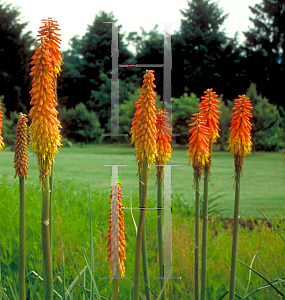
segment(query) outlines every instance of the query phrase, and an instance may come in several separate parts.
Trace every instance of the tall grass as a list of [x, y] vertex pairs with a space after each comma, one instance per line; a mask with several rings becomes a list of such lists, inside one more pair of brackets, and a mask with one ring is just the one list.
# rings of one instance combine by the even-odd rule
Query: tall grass
[[[73, 256], [74, 252], [79, 273], [86, 267], [85, 252], [90, 258], [90, 233], [89, 186], [70, 181], [57, 181], [53, 189], [54, 209], [53, 279], [55, 278], [54, 289], [61, 295], [62, 285], [59, 279], [63, 279], [62, 268], [62, 236], [63, 242], [65, 285], [67, 289], [78, 275]], [[167, 299], [194, 299], [194, 199], [189, 200], [174, 192], [173, 198], [172, 251], [173, 277], [180, 276], [182, 280], [169, 280], [167, 284]], [[16, 299], [18, 276], [18, 238], [19, 188], [16, 183], [10, 183], [6, 176], [1, 176], [0, 181], [0, 209], [1, 213], [0, 232], [5, 234], [0, 235], [1, 284], [4, 292], [8, 295], [9, 299]], [[265, 271], [273, 278], [284, 277], [283, 265], [284, 247], [279, 235], [272, 229], [263, 224], [255, 227], [251, 232], [246, 228], [239, 227], [238, 259], [249, 266], [255, 254], [257, 254], [252, 267], [263, 275]], [[206, 299], [217, 299], [228, 290], [229, 282], [231, 251], [231, 227], [224, 228], [222, 222], [216, 222], [211, 212], [211, 208], [220, 211], [210, 200], [209, 207], [209, 213], [211, 217], [208, 233], [208, 278]], [[26, 280], [27, 296], [31, 296], [31, 292], [35, 287], [33, 299], [41, 299], [42, 293], [42, 280], [35, 275], [42, 277], [41, 229], [40, 225], [41, 197], [40, 185], [26, 184], [26, 274], [35, 271]], [[107, 257], [107, 242], [105, 238], [108, 228], [109, 211], [106, 207], [109, 200], [109, 188], [104, 194], [92, 188], [90, 194], [93, 218], [94, 278], [100, 295], [107, 299], [110, 295], [111, 287], [109, 280], [101, 278], [109, 276]], [[128, 279], [120, 280], [119, 299], [129, 299], [134, 271], [135, 245], [135, 228], [130, 211], [125, 210], [125, 220], [127, 248], [126, 275]], [[154, 210], [145, 215], [148, 225], [147, 230], [149, 265], [149, 271], [152, 288], [158, 295], [160, 291], [159, 280], [154, 279], [159, 276], [157, 233], [157, 214]], [[266, 283], [252, 271], [249, 284], [249, 269], [239, 263], [237, 267], [237, 280], [236, 292], [242, 296], [245, 292], [238, 282], [240, 282], [245, 289], [248, 285], [248, 294]], [[82, 284], [78, 278], [70, 293], [73, 299], [82, 299], [84, 274], [81, 274]], [[251, 296], [251, 299], [279, 299], [276, 295], [267, 291], [267, 297], [264, 289]], [[124, 207], [130, 207], [130, 195], [125, 191], [124, 196]], [[85, 287], [90, 290], [90, 274], [87, 269]], [[138, 207], [138, 195], [132, 194], [132, 205]], [[155, 196], [148, 199], [149, 206], [155, 207], [156, 200]], [[138, 223], [139, 212], [134, 210], [133, 212], [136, 223]], [[281, 233], [285, 230], [284, 224], [279, 224]], [[55, 294], [53, 299], [61, 299]], [[272, 222], [277, 226], [277, 220]], [[210, 192], [209, 199], [213, 197]], [[120, 178], [123, 186], [124, 181]], [[88, 298], [91, 293], [87, 292]]]

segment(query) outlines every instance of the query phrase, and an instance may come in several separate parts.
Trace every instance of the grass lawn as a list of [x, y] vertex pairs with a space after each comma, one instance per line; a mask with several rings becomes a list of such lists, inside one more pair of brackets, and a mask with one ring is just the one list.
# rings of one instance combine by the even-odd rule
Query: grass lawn
[[[86, 198], [88, 194], [88, 185], [90, 184], [92, 190], [97, 189], [101, 192], [110, 191], [111, 183], [111, 168], [102, 164], [127, 164], [119, 168], [119, 179], [122, 184], [122, 189], [125, 199], [130, 198], [132, 193], [137, 195], [138, 191], [137, 163], [136, 165], [134, 147], [127, 145], [89, 145], [82, 148], [75, 146], [70, 148], [64, 147], [59, 150], [59, 154], [55, 157], [54, 174], [55, 178], [54, 182], [55, 186], [58, 178], [62, 181], [73, 181], [86, 185]], [[282, 153], [270, 153], [258, 152], [254, 155], [250, 154], [245, 158], [243, 176], [241, 183], [241, 193], [240, 212], [241, 218], [254, 217], [261, 217], [260, 210], [271, 218], [285, 218], [285, 173], [284, 158]], [[209, 195], [219, 191], [225, 194], [217, 201], [225, 211], [221, 217], [233, 217], [234, 195], [234, 178], [234, 161], [232, 155], [228, 152], [213, 152], [211, 182], [214, 186], [209, 185]], [[178, 194], [181, 200], [194, 203], [193, 176], [193, 169], [188, 164], [187, 147], [183, 148], [175, 148], [169, 163], [181, 165], [172, 168], [172, 200], [176, 202]], [[14, 179], [14, 170], [13, 166], [14, 152], [4, 147], [0, 156], [0, 176], [6, 173], [8, 182], [18, 184], [18, 180]], [[36, 158], [29, 149], [29, 169], [27, 182], [41, 186], [38, 177]], [[156, 173], [152, 164], [150, 175], [148, 191], [150, 197], [156, 197]], [[201, 181], [200, 187], [202, 191], [203, 184]], [[127, 200], [126, 206], [130, 206]]]

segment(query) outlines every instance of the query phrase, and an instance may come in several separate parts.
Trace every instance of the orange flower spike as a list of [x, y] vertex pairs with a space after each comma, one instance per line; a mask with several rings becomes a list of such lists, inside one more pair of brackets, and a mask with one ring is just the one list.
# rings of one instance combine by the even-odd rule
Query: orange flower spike
[[153, 82], [155, 79], [153, 74], [154, 70], [148, 70], [144, 76], [143, 85], [141, 89], [141, 93], [140, 98], [136, 104], [136, 110], [132, 125], [131, 134], [131, 143], [135, 143], [136, 160], [139, 165], [143, 162], [144, 158], [146, 158], [148, 166], [155, 161], [155, 158], [157, 153], [156, 146], [156, 136], [157, 130], [155, 124], [156, 124], [155, 105], [155, 93], [152, 89], [156, 87]]
[[[123, 196], [121, 192], [120, 182], [118, 182], [118, 196], [119, 214], [118, 218], [119, 226], [119, 233], [118, 231], [119, 237], [119, 270], [121, 274], [122, 277], [124, 277], [125, 271], [125, 266], [124, 261], [126, 261], [126, 246], [125, 233], [124, 212], [123, 213], [124, 207], [122, 202]], [[111, 226], [112, 222], [112, 208], [110, 211], [109, 219], [108, 223], [109, 223], [108, 233], [106, 237], [107, 240], [108, 238], [107, 245], [107, 253], [108, 251], [107, 259], [111, 268], [112, 263], [111, 260], [111, 240], [113, 236], [112, 234], [112, 230]], [[110, 199], [112, 199], [112, 191], [111, 189]], [[111, 201], [108, 203], [110, 204], [113, 202]]]
[[26, 122], [28, 121], [25, 114], [20, 113], [17, 124], [15, 141], [14, 152], [15, 152], [14, 161], [15, 174], [14, 179], [18, 174], [19, 178], [21, 176], [26, 178], [27, 180], [28, 164], [28, 159], [27, 138], [27, 126]]
[[[57, 104], [55, 100], [55, 95], [53, 89], [53, 85], [52, 80], [54, 76], [53, 74], [54, 70], [51, 63], [51, 59], [49, 53], [50, 45], [45, 37], [41, 39], [41, 43], [37, 46], [35, 55], [33, 57], [31, 64], [35, 66], [35, 70], [32, 89], [30, 92], [32, 98], [30, 103], [35, 104], [30, 111], [29, 116], [32, 120], [29, 130], [30, 141], [29, 144], [35, 154], [37, 155], [38, 165], [40, 172], [39, 178], [43, 179], [47, 174], [51, 175], [51, 167], [54, 160], [54, 156], [58, 153], [58, 149], [61, 145], [61, 136], [59, 132], [60, 122], [54, 117], [52, 118], [54, 108]], [[52, 109], [46, 109], [47, 105]], [[45, 82], [40, 78], [45, 78]]]
[[164, 110], [158, 109], [158, 112], [154, 115], [156, 115], [156, 127], [158, 136], [156, 136], [157, 153], [156, 162], [159, 165], [164, 165], [168, 162], [171, 157], [171, 150], [172, 152], [171, 146], [169, 142], [172, 140], [170, 135], [171, 133], [170, 125], [168, 124], [169, 120], [169, 119], [166, 114], [169, 114]]
[[206, 89], [208, 90], [203, 92], [207, 95], [201, 97], [201, 99], [205, 99], [200, 103], [200, 107], [199, 110], [201, 114], [203, 119], [206, 120], [206, 126], [210, 128], [210, 133], [209, 137], [211, 141], [211, 147], [214, 142], [215, 142], [218, 137], [220, 137], [218, 133], [219, 128], [218, 127], [219, 117], [216, 115], [221, 113], [216, 109], [220, 107], [216, 104], [221, 102], [213, 98], [217, 98], [216, 92], [212, 91], [212, 89]]
[[234, 117], [231, 122], [231, 128], [230, 126], [231, 134], [229, 140], [229, 148], [231, 148], [231, 153], [235, 156], [236, 171], [242, 171], [243, 165], [243, 160], [245, 156], [251, 152], [252, 143], [250, 134], [251, 126], [249, 121], [249, 117], [253, 117], [249, 110], [252, 109], [250, 100], [248, 100], [249, 98], [244, 95], [239, 95], [239, 99], [236, 99], [235, 107], [231, 109], [236, 112], [230, 115]]
[[1, 152], [1, 151], [5, 145], [3, 141], [2, 132], [2, 113], [1, 102], [0, 105], [0, 154]]
[[198, 175], [200, 180], [202, 172], [204, 165], [208, 162], [209, 154], [209, 137], [210, 131], [208, 127], [206, 127], [206, 122], [201, 115], [201, 113], [195, 113], [191, 119], [196, 121], [191, 124], [187, 125], [194, 127], [187, 132], [192, 133], [192, 134], [189, 140], [189, 147], [187, 157], [189, 157], [189, 165], [192, 161], [192, 165], [194, 170], [194, 182]]
[[46, 36], [50, 45], [50, 53], [55, 74], [53, 75], [57, 76], [57, 75], [61, 70], [60, 65], [61, 67], [62, 61], [60, 47], [61, 40], [57, 37], [61, 35], [60, 34], [55, 32], [60, 30], [58, 27], [57, 21], [52, 20], [52, 18], [48, 18], [47, 20], [42, 20], [42, 21], [44, 25], [40, 27], [41, 29], [37, 32], [40, 33], [36, 36], [40, 37], [36, 40], [38, 41], [42, 37]]

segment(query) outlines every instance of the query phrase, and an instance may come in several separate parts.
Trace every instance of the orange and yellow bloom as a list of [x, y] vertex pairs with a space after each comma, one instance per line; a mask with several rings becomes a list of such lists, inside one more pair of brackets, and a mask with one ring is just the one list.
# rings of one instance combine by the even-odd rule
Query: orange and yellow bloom
[[40, 27], [39, 34], [36, 36], [40, 37], [35, 42], [40, 41], [41, 37], [46, 37], [50, 47], [50, 56], [52, 61], [52, 65], [54, 70], [53, 75], [54, 75], [53, 82], [56, 101], [57, 101], [57, 94], [56, 90], [57, 86], [56, 78], [59, 73], [61, 70], [62, 58], [60, 49], [61, 39], [59, 38], [60, 34], [55, 31], [61, 31], [58, 27], [58, 22], [53, 20], [51, 19], [53, 18], [49, 18], [46, 20], [42, 20], [42, 21], [44, 25]]
[[194, 170], [194, 182], [197, 176], [201, 178], [202, 171], [205, 164], [208, 160], [209, 156], [209, 129], [206, 125], [206, 121], [202, 119], [201, 113], [195, 113], [191, 119], [196, 121], [187, 126], [195, 126], [187, 132], [192, 133], [192, 134], [189, 140], [189, 147], [187, 157], [189, 157], [189, 165], [192, 161], [192, 165]]
[[236, 99], [235, 107], [231, 109], [236, 112], [230, 115], [234, 117], [231, 122], [231, 128], [230, 126], [231, 134], [229, 140], [229, 148], [231, 148], [231, 152], [234, 156], [235, 160], [235, 167], [236, 171], [242, 171], [243, 165], [243, 160], [245, 156], [251, 152], [252, 143], [250, 134], [251, 126], [249, 119], [252, 115], [249, 110], [252, 109], [250, 100], [248, 100], [249, 98], [244, 95], [239, 95], [239, 99]]
[[206, 126], [209, 127], [209, 137], [212, 143], [215, 143], [216, 139], [220, 137], [218, 133], [219, 130], [218, 125], [219, 121], [219, 117], [216, 115], [221, 113], [217, 110], [218, 106], [217, 103], [220, 103], [220, 101], [213, 98], [217, 98], [216, 92], [212, 91], [212, 89], [206, 89], [208, 90], [203, 92], [207, 95], [200, 97], [204, 100], [200, 103], [200, 107], [199, 110], [202, 117], [206, 122]]
[[143, 85], [141, 89], [141, 93], [140, 98], [135, 104], [136, 110], [132, 125], [131, 134], [131, 142], [135, 144], [136, 160], [140, 167], [144, 159], [146, 159], [148, 165], [155, 162], [156, 152], [157, 154], [156, 145], [156, 135], [157, 131], [156, 127], [155, 102], [155, 93], [152, 89], [156, 87], [153, 82], [155, 79], [153, 74], [154, 70], [148, 70], [144, 76]]
[[0, 105], [0, 153], [1, 151], [5, 145], [3, 141], [2, 132], [2, 113], [1, 102]]
[[25, 114], [20, 113], [17, 124], [16, 131], [15, 143], [14, 150], [15, 154], [14, 159], [14, 163], [15, 173], [14, 177], [15, 179], [18, 174], [19, 178], [21, 176], [26, 178], [27, 180], [28, 164], [28, 159], [27, 138], [27, 126], [26, 122], [28, 121]]
[[[115, 270], [119, 260], [119, 270], [123, 278], [125, 271], [125, 266], [124, 261], [126, 261], [126, 247], [125, 232], [124, 215], [124, 211], [123, 213], [124, 207], [122, 202], [123, 196], [121, 192], [121, 188], [122, 187], [118, 186], [118, 208], [119, 208], [118, 212], [118, 216], [119, 228], [115, 228], [114, 232], [112, 232], [112, 207], [111, 209], [108, 223], [109, 223], [108, 233], [106, 237], [107, 240], [108, 238], [107, 246], [107, 250], [108, 254], [107, 259], [109, 263], [112, 273], [112, 268]], [[111, 243], [112, 241], [115, 245], [116, 243], [116, 234], [118, 234], [119, 238], [119, 245], [117, 245], [119, 248], [119, 257], [115, 257], [113, 262], [112, 260], [111, 262]], [[112, 192], [111, 190], [110, 199], [112, 199]], [[117, 185], [121, 185], [120, 181]], [[110, 204], [113, 202], [111, 201], [108, 203]], [[112, 275], [110, 276], [114, 275], [116, 274], [110, 274]], [[115, 256], [115, 254], [112, 255]], [[116, 186], [115, 184], [114, 187]]]
[[29, 130], [30, 141], [29, 144], [35, 154], [37, 155], [38, 165], [40, 172], [39, 179], [43, 179], [47, 174], [51, 175], [51, 169], [54, 159], [55, 154], [58, 153], [58, 147], [61, 146], [61, 136], [59, 132], [60, 123], [57, 118], [58, 113], [55, 108], [57, 105], [53, 88], [54, 70], [52, 66], [52, 60], [50, 54], [50, 45], [46, 37], [42, 37], [41, 42], [36, 48], [36, 52], [31, 63], [33, 66], [30, 75], [34, 75], [32, 90], [29, 92], [32, 98], [30, 104], [34, 105], [30, 111], [29, 116], [32, 120]]
[[209, 160], [205, 165], [205, 169], [207, 166], [209, 175], [210, 175], [211, 158], [213, 145], [219, 137], [220, 137], [218, 133], [219, 129], [218, 126], [219, 120], [219, 116], [216, 115], [221, 113], [217, 110], [218, 106], [217, 103], [220, 103], [220, 101], [215, 99], [219, 96], [215, 94], [217, 93], [211, 90], [213, 89], [207, 89], [207, 90], [203, 92], [207, 95], [200, 97], [204, 100], [200, 103], [200, 107], [199, 110], [203, 120], [207, 121], [206, 122], [205, 126], [210, 128], [209, 129]]
[[[169, 114], [163, 110], [159, 109], [158, 110], [156, 114], [156, 126], [157, 130], [156, 143], [157, 149], [156, 164], [159, 165], [164, 165], [168, 162], [171, 157], [172, 147], [171, 149], [170, 141], [172, 140], [171, 135], [171, 131], [169, 123], [169, 119], [166, 114]], [[156, 167], [159, 171], [163, 172], [163, 167]]]

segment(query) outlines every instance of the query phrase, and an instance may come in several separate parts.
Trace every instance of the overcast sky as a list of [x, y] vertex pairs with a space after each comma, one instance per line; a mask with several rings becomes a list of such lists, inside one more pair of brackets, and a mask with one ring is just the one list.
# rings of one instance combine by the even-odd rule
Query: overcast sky
[[[67, 50], [69, 40], [75, 35], [83, 36], [86, 31], [88, 25], [92, 24], [96, 15], [97, 15], [101, 9], [109, 13], [112, 11], [119, 24], [123, 25], [121, 30], [122, 34], [125, 30], [127, 36], [130, 31], [137, 31], [140, 35], [140, 25], [148, 32], [158, 23], [158, 31], [162, 33], [164, 32], [163, 24], [158, 22], [169, 21], [173, 21], [172, 30], [171, 34], [179, 30], [180, 22], [182, 15], [178, 9], [184, 10], [188, 8], [187, 0], [177, 0], [173, 1], [169, 4], [164, 0], [146, 0], [137, 2], [128, 0], [104, 0], [100, 1], [80, 0], [68, 0], [70, 1], [54, 0], [43, 1], [41, 0], [0, 0], [2, 3], [5, 1], [19, 6], [23, 22], [29, 21], [25, 31], [32, 31], [35, 37], [37, 32], [42, 24], [40, 19], [46, 19], [50, 17], [57, 21], [61, 30], [62, 38], [61, 50]], [[224, 8], [224, 13], [230, 13], [222, 26], [229, 37], [233, 37], [235, 32], [239, 31], [239, 42], [243, 42], [244, 38], [242, 31], [246, 31], [252, 24], [249, 20], [249, 16], [253, 16], [248, 7], [249, 5], [254, 6], [255, 3], [260, 3], [263, 1], [249, 0], [219, 0], [219, 7]], [[130, 50], [134, 52], [134, 48], [129, 47]], [[107, 24], [105, 26], [112, 26]]]

